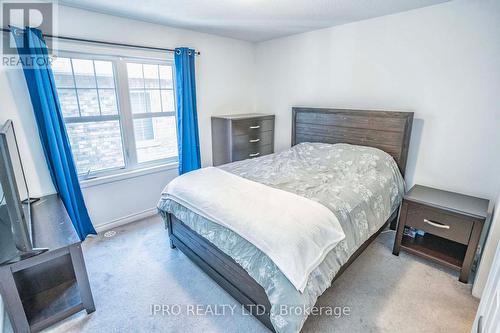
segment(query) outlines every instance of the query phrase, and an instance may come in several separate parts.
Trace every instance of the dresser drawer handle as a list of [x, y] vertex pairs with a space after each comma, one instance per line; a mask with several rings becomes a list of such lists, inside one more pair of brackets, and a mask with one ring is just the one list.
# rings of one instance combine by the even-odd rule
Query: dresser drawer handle
[[425, 219], [423, 221], [428, 224], [435, 227], [443, 229], [450, 229], [450, 226], [448, 225], [438, 223]]
[[259, 129], [260, 127], [260, 125], [255, 125], [257, 126], [251, 126], [248, 128], [253, 129]]
[[260, 155], [260, 154], [258, 151], [257, 153], [253, 153], [249, 154], [249, 157], [255, 157]]
[[248, 141], [251, 143], [255, 143], [260, 141], [260, 139], [252, 139]]

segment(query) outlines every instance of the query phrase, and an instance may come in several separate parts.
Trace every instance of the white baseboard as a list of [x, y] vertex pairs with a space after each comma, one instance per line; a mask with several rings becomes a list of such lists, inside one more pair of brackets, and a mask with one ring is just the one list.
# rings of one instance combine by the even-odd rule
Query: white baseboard
[[99, 233], [118, 227], [139, 220], [155, 215], [157, 212], [157, 207], [148, 209], [138, 213], [133, 214], [113, 220], [103, 224], [95, 226], [95, 230]]

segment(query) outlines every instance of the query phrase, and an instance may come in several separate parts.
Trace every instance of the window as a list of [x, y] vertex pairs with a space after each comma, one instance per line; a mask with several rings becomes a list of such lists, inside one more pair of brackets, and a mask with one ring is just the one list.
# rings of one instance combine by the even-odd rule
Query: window
[[168, 158], [177, 155], [174, 109], [174, 99], [172, 75], [172, 67], [164, 65], [127, 62], [128, 83], [136, 145], [137, 159], [139, 163]]
[[52, 65], [56, 86], [77, 170], [81, 178], [87, 178], [105, 174], [110, 174], [129, 169], [136, 169], [155, 164], [161, 164], [177, 161], [177, 145], [175, 119], [175, 105], [173, 87], [173, 71], [172, 64], [164, 61], [139, 61], [114, 57], [63, 54], [55, 59]]

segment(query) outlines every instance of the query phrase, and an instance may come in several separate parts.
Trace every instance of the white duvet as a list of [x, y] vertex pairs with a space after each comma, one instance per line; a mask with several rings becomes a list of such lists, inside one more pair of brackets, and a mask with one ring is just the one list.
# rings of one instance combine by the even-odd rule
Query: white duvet
[[196, 213], [235, 232], [258, 248], [272, 260], [298, 291], [303, 292], [310, 273], [322, 262], [325, 257], [345, 236], [341, 226], [335, 215], [330, 210], [319, 203], [292, 193], [277, 189], [245, 179], [217, 168], [210, 167], [187, 173], [172, 180], [165, 188], [162, 196], [175, 201]]

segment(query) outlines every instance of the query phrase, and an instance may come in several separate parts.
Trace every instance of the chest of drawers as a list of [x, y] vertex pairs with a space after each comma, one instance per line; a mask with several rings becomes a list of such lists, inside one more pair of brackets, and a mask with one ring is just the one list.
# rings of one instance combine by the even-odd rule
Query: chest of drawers
[[215, 116], [211, 118], [212, 128], [212, 151], [213, 165], [215, 166], [232, 162], [265, 155], [270, 154], [274, 152], [274, 130], [275, 116], [270, 114], [254, 114], [247, 114], [220, 116]]

